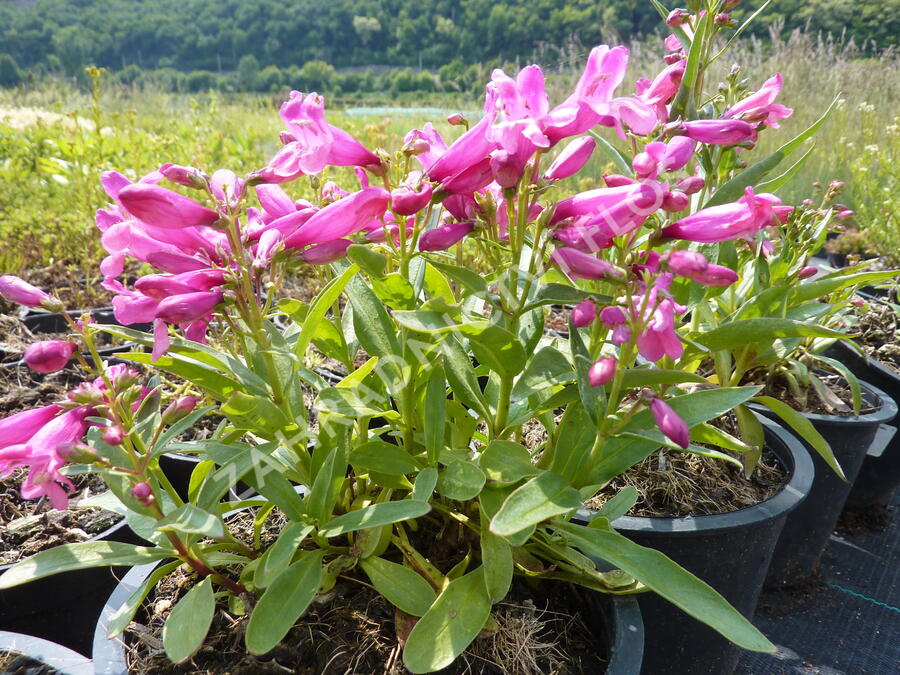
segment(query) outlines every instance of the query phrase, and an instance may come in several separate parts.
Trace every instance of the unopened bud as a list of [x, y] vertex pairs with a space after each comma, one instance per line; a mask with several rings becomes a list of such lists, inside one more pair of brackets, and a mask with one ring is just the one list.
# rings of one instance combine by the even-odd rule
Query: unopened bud
[[847, 209], [849, 210], [844, 210], [837, 213], [836, 216], [839, 220], [845, 220], [854, 217], [854, 211]]
[[402, 152], [407, 155], [412, 156], [419, 155], [429, 151], [430, 145], [425, 139], [414, 139], [403, 145]]
[[865, 306], [866, 302], [861, 298], [854, 298], [851, 300], [851, 304], [856, 307], [861, 307]]
[[617, 360], [614, 358], [601, 358], [593, 364], [588, 373], [589, 382], [591, 386], [596, 387], [601, 386], [609, 382], [614, 378], [617, 366]]
[[678, 191], [666, 192], [662, 200], [661, 207], [664, 211], [671, 213], [679, 212], [688, 208], [690, 204], [690, 198], [685, 193]]
[[56, 445], [56, 452], [66, 463], [76, 463], [89, 464], [95, 462], [98, 458], [97, 453], [90, 447], [82, 443], [64, 443]]
[[182, 419], [192, 412], [199, 401], [199, 398], [194, 396], [181, 396], [172, 401], [162, 414], [162, 421], [166, 424], [172, 424]]
[[447, 117], [447, 122], [452, 125], [457, 126], [464, 126], [468, 127], [469, 123], [466, 117], [460, 112], [457, 112], [452, 114]]
[[716, 15], [714, 19], [714, 22], [719, 25], [725, 25], [729, 23], [731, 19], [728, 13], [723, 12]]
[[184, 166], [169, 163], [161, 166], [159, 170], [162, 175], [171, 182], [188, 187], [195, 188], [204, 188], [206, 185], [206, 180], [200, 171], [194, 167]]
[[690, 195], [700, 191], [705, 185], [705, 179], [699, 176], [690, 176], [680, 180], [676, 185], [676, 189], [685, 194]]
[[799, 270], [798, 275], [797, 275], [799, 279], [806, 279], [816, 275], [818, 273], [818, 269], [814, 266], [806, 266]]
[[675, 27], [683, 25], [688, 20], [690, 15], [684, 9], [673, 9], [668, 15], [665, 21], [666, 24], [671, 27]]
[[102, 436], [102, 440], [108, 445], [113, 446], [121, 445], [124, 439], [125, 433], [121, 425], [116, 424], [107, 428]]
[[149, 506], [153, 504], [154, 498], [151, 486], [146, 482], [139, 482], [132, 486], [131, 492], [133, 497], [144, 506]]
[[667, 54], [662, 58], [667, 65], [671, 65], [680, 61], [684, 59], [684, 55], [683, 52], [673, 53]]
[[634, 184], [635, 180], [626, 176], [618, 174], [604, 174], [603, 179], [607, 186], [611, 188]]

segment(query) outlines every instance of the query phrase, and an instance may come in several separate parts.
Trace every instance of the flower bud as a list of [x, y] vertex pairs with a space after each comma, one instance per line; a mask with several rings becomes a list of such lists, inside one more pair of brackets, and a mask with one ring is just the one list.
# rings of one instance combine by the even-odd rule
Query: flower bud
[[665, 21], [666, 25], [673, 27], [681, 26], [689, 19], [690, 15], [682, 9], [673, 9], [668, 15]]
[[806, 266], [799, 270], [798, 275], [798, 279], [806, 279], [816, 275], [818, 273], [818, 269], [814, 266]]
[[114, 446], [121, 445], [124, 439], [125, 433], [121, 425], [116, 424], [107, 428], [103, 434], [102, 439], [107, 445]]
[[201, 172], [197, 168], [168, 163], [160, 166], [159, 171], [165, 178], [174, 183], [188, 187], [195, 188], [205, 188], [206, 182]]
[[614, 358], [601, 358], [593, 364], [589, 370], [588, 375], [589, 382], [591, 386], [596, 387], [601, 386], [609, 382], [614, 378], [617, 366], [617, 360]]
[[12, 302], [35, 308], [43, 306], [45, 303], [54, 301], [55, 299], [47, 293], [16, 276], [12, 275], [4, 275], [0, 277], [0, 296]]
[[675, 53], [666, 54], [663, 58], [664, 62], [668, 65], [672, 65], [684, 59], [683, 52], [679, 52]]
[[845, 220], [851, 218], [855, 215], [853, 211], [848, 209], [838, 212], [835, 217], [840, 220]]
[[583, 168], [590, 158], [596, 145], [595, 139], [585, 136], [570, 142], [550, 166], [544, 176], [548, 180], [559, 180], [573, 175]]
[[672, 213], [682, 211], [688, 208], [690, 204], [690, 199], [685, 193], [677, 191], [666, 192], [663, 198], [661, 205], [661, 208], [667, 212]]
[[151, 486], [145, 482], [139, 482], [132, 486], [131, 492], [135, 499], [144, 506], [151, 506], [154, 502], [154, 498]]
[[689, 429], [687, 425], [681, 417], [666, 403], [659, 398], [653, 397], [650, 403], [650, 407], [651, 413], [660, 431], [674, 443], [684, 449], [688, 447], [690, 442]]
[[76, 443], [61, 443], [56, 446], [56, 454], [67, 463], [76, 463], [89, 464], [93, 463], [99, 458], [95, 450], [89, 446], [83, 443]]
[[664, 41], [664, 46], [668, 52], [676, 52], [682, 50], [682, 45], [678, 37], [673, 34], [666, 37]]
[[627, 318], [624, 312], [620, 307], [614, 306], [607, 306], [602, 309], [599, 315], [601, 321], [608, 330], [626, 322]]
[[185, 417], [193, 411], [200, 399], [194, 396], [183, 396], [175, 399], [169, 404], [162, 414], [162, 422], [168, 425], [173, 424]]
[[460, 112], [457, 112], [452, 114], [447, 117], [447, 122], [452, 125], [457, 126], [464, 126], [468, 127], [469, 123], [466, 117]]
[[65, 367], [78, 347], [75, 343], [64, 340], [49, 340], [34, 343], [27, 347], [24, 354], [24, 360], [27, 366], [36, 372], [48, 374], [58, 371]]
[[611, 188], [634, 184], [636, 182], [634, 179], [618, 174], [604, 174], [603, 179], [607, 186]]
[[714, 19], [714, 22], [719, 25], [725, 25], [729, 23], [731, 19], [729, 13], [723, 12], [716, 15]]
[[727, 11], [735, 7], [739, 4], [741, 0], [725, 0], [722, 9]]
[[329, 264], [346, 256], [346, 251], [352, 243], [349, 239], [338, 239], [311, 246], [298, 254], [301, 259], [310, 264], [319, 265]]
[[503, 188], [511, 188], [516, 186], [522, 176], [524, 165], [517, 157], [503, 150], [498, 150], [491, 154], [490, 167], [491, 173], [495, 181]]
[[224, 296], [221, 291], [207, 291], [174, 295], [164, 299], [159, 303], [156, 314], [156, 318], [162, 319], [166, 322], [175, 324], [193, 321], [203, 317], [211, 313], [215, 306], [222, 302]]
[[861, 298], [854, 298], [851, 300], [851, 304], [856, 307], [861, 307], [865, 306], [866, 302]]
[[675, 188], [687, 195], [693, 194], [702, 190], [705, 185], [705, 179], [699, 176], [689, 176], [678, 181]]
[[575, 327], [583, 327], [591, 325], [594, 321], [596, 317], [596, 304], [592, 299], [588, 298], [583, 301], [574, 307], [572, 311], [572, 322]]
[[402, 148], [402, 152], [407, 155], [412, 156], [420, 155], [429, 151], [430, 145], [426, 140], [419, 138], [406, 142]]
[[430, 183], [426, 182], [422, 182], [417, 191], [408, 186], [404, 185], [395, 189], [391, 193], [391, 202], [392, 208], [398, 215], [405, 216], [410, 216], [416, 213], [425, 207], [431, 200], [433, 189]]
[[474, 229], [474, 222], [455, 222], [453, 223], [445, 223], [433, 229], [427, 231], [422, 234], [419, 240], [418, 246], [419, 250], [424, 252], [445, 250], [457, 243], [467, 235]]
[[755, 141], [757, 137], [757, 130], [750, 124], [742, 120], [734, 119], [712, 119], [685, 122], [682, 126], [686, 135], [694, 140], [707, 144], [729, 146]]
[[698, 252], [686, 250], [675, 250], [670, 253], [667, 263], [669, 268], [677, 275], [682, 277], [691, 278], [704, 272], [709, 265], [707, 258], [702, 254]]

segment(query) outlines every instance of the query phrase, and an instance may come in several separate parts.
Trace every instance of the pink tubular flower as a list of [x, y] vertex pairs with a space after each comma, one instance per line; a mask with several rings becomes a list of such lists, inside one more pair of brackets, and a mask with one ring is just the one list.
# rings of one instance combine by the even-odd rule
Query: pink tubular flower
[[426, 123], [421, 130], [415, 129], [408, 132], [404, 139], [404, 148], [416, 157], [422, 166], [422, 170], [427, 172], [431, 167], [448, 149], [446, 143], [440, 134], [431, 123]]
[[421, 210], [430, 202], [433, 190], [430, 183], [423, 181], [416, 190], [408, 185], [403, 185], [395, 189], [391, 193], [391, 207], [399, 216], [410, 216]]
[[168, 163], [163, 165], [159, 168], [159, 172], [167, 179], [172, 182], [188, 187], [197, 188], [202, 187], [205, 183], [204, 177], [200, 171], [194, 167], [177, 165]]
[[782, 105], [774, 102], [781, 90], [783, 85], [782, 74], [778, 73], [769, 79], [768, 79], [758, 91], [743, 99], [727, 110], [724, 114], [723, 118], [736, 118], [751, 123], [761, 123], [774, 128], [780, 127], [778, 121], [785, 119], [791, 115], [793, 110]]
[[[58, 406], [52, 405], [20, 412], [4, 418], [0, 420], [0, 452], [10, 447], [26, 443], [37, 431], [57, 416], [63, 409]], [[2, 462], [2, 455], [0, 455], [0, 462]]]
[[419, 250], [425, 252], [446, 250], [461, 240], [474, 230], [474, 222], [454, 222], [452, 223], [446, 223], [425, 232], [421, 236], [418, 243]]
[[596, 304], [592, 299], [588, 298], [577, 305], [572, 309], [572, 322], [575, 327], [583, 327], [591, 325], [596, 318], [597, 311]]
[[700, 274], [707, 269], [709, 264], [707, 259], [702, 253], [686, 250], [675, 250], [669, 254], [667, 262], [668, 266], [676, 275], [688, 278], [692, 278]]
[[470, 194], [486, 186], [494, 180], [494, 173], [491, 157], [485, 157], [443, 181], [440, 186], [443, 191], [450, 193]]
[[203, 206], [194, 200], [162, 187], [143, 183], [136, 183], [123, 187], [118, 193], [118, 200], [127, 211], [139, 220], [155, 227], [166, 229], [176, 229], [206, 225], [212, 225], [220, 218], [218, 213]]
[[352, 243], [349, 239], [338, 239], [333, 241], [316, 244], [302, 251], [298, 255], [304, 262], [317, 265], [328, 264], [345, 257], [347, 250]]
[[383, 217], [390, 201], [390, 193], [382, 187], [367, 187], [348, 196], [341, 198], [317, 212], [285, 239], [285, 247], [301, 249], [312, 244], [325, 242], [345, 237], [361, 230], [374, 219]]
[[159, 302], [155, 317], [169, 323], [182, 323], [191, 322], [202, 318], [211, 313], [215, 306], [222, 302], [224, 294], [220, 291], [203, 291], [170, 296]]
[[12, 302], [34, 308], [41, 307], [44, 303], [54, 300], [50, 295], [20, 278], [13, 275], [4, 275], [0, 277], [0, 296]]
[[664, 43], [665, 49], [669, 52], [676, 52], [682, 49], [682, 45], [679, 39], [673, 33], [665, 38]]
[[683, 449], [687, 449], [690, 443], [689, 429], [684, 421], [671, 407], [660, 398], [652, 397], [650, 404], [650, 409], [657, 426], [664, 436]]
[[262, 208], [269, 219], [273, 220], [294, 213], [297, 209], [293, 201], [278, 184], [268, 184], [264, 183], [256, 186], [256, 194]]
[[753, 236], [762, 228], [782, 220], [791, 211], [790, 207], [781, 207], [779, 199], [773, 195], [765, 194], [756, 195], [749, 186], [745, 191], [745, 195], [737, 202], [705, 208], [663, 229], [662, 234], [664, 238], [670, 238], [707, 243], [712, 243]]
[[582, 169], [590, 158], [596, 146], [595, 140], [588, 135], [571, 141], [556, 158], [544, 175], [545, 180], [560, 180], [573, 175]]
[[596, 279], [607, 278], [618, 278], [622, 277], [622, 272], [611, 264], [594, 256], [572, 248], [557, 248], [551, 255], [551, 261], [559, 267], [564, 273], [573, 278]]
[[77, 348], [75, 343], [64, 340], [48, 340], [33, 343], [27, 347], [24, 353], [24, 360], [27, 366], [38, 373], [52, 373], [60, 370], [66, 366]]
[[668, 213], [673, 213], [682, 211], [688, 208], [690, 204], [690, 199], [685, 193], [678, 191], [670, 191], [665, 194], [662, 201], [661, 208]]
[[614, 378], [617, 366], [617, 360], [614, 358], [601, 358], [594, 363], [589, 370], [588, 375], [590, 385], [594, 387], [601, 386], [609, 382]]
[[752, 125], [742, 120], [734, 119], [710, 119], [684, 122], [682, 126], [686, 136], [696, 141], [713, 145], [733, 146], [748, 142], [755, 142], [757, 137], [757, 131]]
[[810, 278], [814, 276], [818, 273], [818, 269], [814, 266], [806, 266], [799, 270], [798, 275], [797, 275], [799, 279], [806, 279]]
[[[433, 161], [425, 171], [429, 178], [437, 182], [442, 182], [461, 173], [473, 165], [484, 161], [493, 150], [497, 148], [497, 144], [486, 136], [496, 115], [496, 110], [486, 113], [479, 122], [473, 126], [461, 136]], [[420, 155], [424, 168], [424, 155]]]
[[676, 189], [688, 195], [690, 195], [700, 191], [705, 185], [705, 179], [699, 176], [690, 176], [679, 180], [676, 184]]
[[283, 137], [286, 144], [258, 174], [265, 182], [280, 183], [292, 180], [300, 176], [320, 173], [326, 165], [339, 166], [360, 166], [378, 171], [382, 165], [377, 156], [368, 150], [356, 139], [346, 132], [325, 121], [324, 98], [313, 91], [305, 97], [299, 91], [291, 91], [289, 100], [281, 106], [280, 114], [288, 130]]

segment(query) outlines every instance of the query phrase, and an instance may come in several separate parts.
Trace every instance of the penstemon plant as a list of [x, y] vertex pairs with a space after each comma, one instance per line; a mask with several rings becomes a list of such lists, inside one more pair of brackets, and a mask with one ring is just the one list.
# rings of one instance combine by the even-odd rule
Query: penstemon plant
[[[821, 120], [773, 156], [741, 173], [737, 153], [792, 111], [774, 102], [782, 85], [779, 75], [748, 96], [732, 78], [724, 100], [703, 100], [703, 73], [721, 54], [715, 36], [731, 24], [719, 15], [733, 2], [709, 2], [703, 12], [671, 14], [666, 69], [628, 96], [615, 96], [627, 68], [626, 48], [595, 47], [571, 96], [551, 107], [540, 68], [528, 65], [514, 78], [497, 69], [486, 89], [484, 116], [472, 125], [460, 114], [447, 121], [467, 129], [449, 145], [433, 125], [408, 132], [397, 152], [373, 151], [326, 121], [322, 96], [293, 92], [281, 109], [283, 146], [266, 166], [245, 177], [168, 164], [135, 183], [112, 171], [102, 177], [112, 204], [96, 217], [108, 255], [100, 266], [121, 324], [153, 323], [152, 335], [125, 327], [72, 325], [99, 378], [60, 404], [0, 421], [0, 471], [30, 466], [29, 498], [35, 484], [64, 506], [64, 465], [78, 462], [101, 475], [111, 490], [105, 503], [121, 511], [148, 546], [101, 541], [64, 546], [37, 554], [0, 576], [2, 588], [72, 568], [162, 562], [113, 618], [110, 634], [121, 633], [157, 583], [181, 564], [196, 572], [196, 581], [169, 614], [163, 636], [166, 653], [175, 663], [192, 657], [206, 637], [219, 600], [235, 615], [247, 615], [246, 648], [257, 655], [275, 648], [315, 598], [343, 577], [369, 584], [415, 624], [405, 641], [404, 664], [415, 673], [449, 666], [491, 621], [492, 606], [508, 595], [514, 576], [570, 582], [613, 595], [653, 590], [746, 649], [774, 651], [772, 644], [712, 588], [661, 554], [622, 537], [610, 524], [634, 505], [634, 490], [619, 492], [585, 525], [571, 520], [586, 498], [662, 446], [723, 458], [711, 445], [750, 453], [755, 450], [709, 423], [759, 395], [760, 386], [745, 386], [727, 356], [747, 346], [732, 334], [751, 324], [733, 315], [738, 297], [763, 295], [762, 264], [774, 279], [795, 278], [799, 260], [788, 245], [797, 217], [773, 195], [755, 186], [821, 125]], [[571, 195], [566, 186], [599, 146], [617, 168], [601, 188]], [[282, 297], [283, 282], [302, 265], [317, 265], [330, 281], [308, 302]], [[178, 450], [199, 456], [185, 501], [160, 468], [159, 457]], [[92, 345], [99, 329], [151, 350], [122, 353], [137, 368], [103, 363]], [[81, 350], [74, 342], [37, 348], [29, 364], [52, 372]], [[28, 305], [59, 304], [16, 278], [3, 277], [0, 294]], [[249, 505], [258, 507], [250, 543], [229, 532], [227, 513]], [[457, 565], [443, 570], [430, 559], [433, 541], [448, 532], [461, 554]], [[225, 418], [211, 438], [183, 443], [180, 435], [212, 411]], [[572, 304], [567, 337], [544, 333], [547, 309]], [[760, 232], [778, 227], [786, 254], [765, 262]], [[258, 532], [277, 509], [287, 520], [273, 544], [264, 547]], [[326, 381], [314, 368], [318, 352], [344, 365], [340, 381]], [[355, 167], [357, 190], [323, 179], [335, 167]], [[154, 268], [128, 287], [122, 279], [126, 259]], [[295, 200], [282, 186], [308, 177], [315, 197]], [[149, 369], [184, 380], [172, 400]], [[259, 493], [252, 501], [224, 501], [239, 482]], [[598, 131], [610, 127], [632, 150], [627, 156]], [[697, 371], [707, 356], [723, 366], [714, 379]], [[525, 430], [537, 425], [545, 432], [538, 443]]]

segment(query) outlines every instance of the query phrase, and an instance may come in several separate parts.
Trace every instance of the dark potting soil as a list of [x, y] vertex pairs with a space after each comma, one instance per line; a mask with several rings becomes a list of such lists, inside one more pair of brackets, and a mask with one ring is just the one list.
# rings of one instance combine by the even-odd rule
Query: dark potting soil
[[884, 532], [890, 523], [889, 508], [883, 504], [874, 504], [866, 506], [858, 507], [845, 506], [835, 527], [836, 531], [842, 534], [856, 534], [862, 532]]
[[[770, 382], [755, 381], [751, 378], [742, 384], [766, 384], [761, 394], [773, 397], [787, 404], [799, 412], [814, 414], [840, 416], [855, 416], [852, 406], [852, 392], [846, 380], [841, 376], [833, 374], [824, 374], [819, 373], [818, 378], [827, 388], [821, 393], [811, 386], [802, 393], [802, 397], [798, 399], [782, 379], [778, 378]], [[863, 390], [860, 414], [867, 414], [876, 410], [876, 401], [870, 400]]]
[[[268, 654], [256, 657], [246, 652], [244, 641], [247, 618], [230, 613], [224, 605], [220, 605], [205, 643], [194, 657], [180, 666], [169, 663], [162, 649], [162, 628], [171, 609], [197, 578], [182, 566], [161, 581], [140, 609], [125, 635], [129, 672], [141, 675], [223, 674], [244, 675], [293, 672], [311, 675], [322, 673], [392, 674], [397, 675], [408, 673], [402, 664], [402, 645], [416, 619], [397, 610], [367, 585], [365, 577], [342, 576], [334, 588], [318, 597], [282, 642]], [[537, 675], [547, 673], [595, 675], [604, 671], [608, 654], [596, 654], [597, 642], [581, 618], [586, 609], [577, 590], [555, 582], [532, 587], [517, 578], [507, 599], [495, 606], [493, 614], [498, 629], [481, 634], [459, 660], [458, 664], [441, 671], [445, 675], [468, 673]], [[250, 509], [229, 520], [228, 525], [236, 537], [251, 546], [254, 510]], [[287, 521], [277, 509], [270, 514], [261, 531], [262, 548], [272, 543]], [[454, 546], [448, 537], [430, 539], [445, 542], [440, 551], [427, 551], [433, 563], [456, 559]]]
[[[86, 270], [77, 266], [68, 266], [61, 262], [57, 262], [48, 266], [27, 270], [19, 275], [30, 283], [45, 290], [58, 298], [66, 309], [84, 309], [108, 306], [113, 295], [99, 284], [100, 277], [98, 269]], [[140, 263], [132, 263], [129, 267], [135, 266], [139, 267]]]
[[568, 326], [569, 310], [553, 307], [548, 310], [545, 320], [545, 329], [561, 332], [568, 332]]
[[662, 448], [614, 479], [586, 503], [587, 508], [598, 509], [626, 486], [633, 486], [639, 493], [638, 500], [627, 515], [653, 517], [676, 517], [705, 515], [731, 512], [760, 503], [774, 496], [788, 482], [788, 475], [774, 454], [766, 452], [750, 477], [745, 476], [743, 470], [728, 462], [691, 453]]
[[0, 675], [56, 675], [59, 671], [32, 658], [24, 655], [12, 652], [0, 653]]
[[49, 374], [38, 373], [26, 367], [0, 368], [0, 418], [22, 411], [52, 404], [65, 397], [66, 393], [82, 383], [94, 379], [76, 363], [71, 363], [61, 371]]
[[900, 374], [900, 342], [897, 335], [899, 317], [897, 305], [873, 300], [869, 302], [863, 307], [856, 309], [857, 321], [853, 329], [858, 335], [855, 339], [861, 345], [868, 356], [882, 363]]
[[22, 499], [19, 490], [27, 470], [21, 469], [0, 480], [0, 564], [14, 563], [38, 552], [63, 544], [86, 541], [117, 523], [122, 518], [118, 514], [98, 508], [78, 508], [78, 501], [106, 491], [106, 486], [97, 474], [83, 474], [71, 477], [77, 489], [70, 494], [70, 510], [56, 511], [47, 499], [27, 500]]

